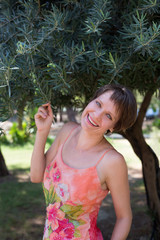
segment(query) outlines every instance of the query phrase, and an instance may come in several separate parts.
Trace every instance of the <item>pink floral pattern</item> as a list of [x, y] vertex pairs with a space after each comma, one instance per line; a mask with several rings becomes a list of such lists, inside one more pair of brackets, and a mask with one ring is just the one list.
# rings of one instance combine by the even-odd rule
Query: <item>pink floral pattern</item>
[[103, 240], [102, 234], [96, 225], [97, 218], [99, 209], [101, 202], [107, 194], [108, 191], [102, 191], [100, 183], [97, 174], [96, 168], [82, 169], [79, 170], [68, 167], [67, 165], [63, 163], [61, 153], [63, 145], [61, 145], [55, 158], [49, 165], [45, 170], [43, 183], [43, 187], [46, 203], [46, 219], [44, 231], [43, 240]]
[[45, 180], [43, 186], [43, 188], [45, 196], [47, 208], [46, 207], [47, 213], [47, 217], [45, 226], [43, 239], [46, 240], [66, 240], [75, 239], [75, 236], [80, 236], [80, 231], [76, 228], [79, 226], [85, 224], [85, 220], [79, 219], [79, 217], [83, 212], [81, 205], [78, 206], [70, 201], [69, 198], [69, 192], [68, 185], [63, 183], [60, 183], [61, 177], [61, 173], [59, 169], [58, 167], [57, 169], [57, 163], [55, 162], [53, 166], [54, 167], [48, 166], [46, 169], [44, 178]]
[[53, 168], [56, 168], [57, 167], [57, 163], [55, 162], [53, 166]]
[[47, 208], [47, 212], [48, 222], [52, 229], [53, 230], [57, 229], [59, 227], [59, 223], [58, 220], [63, 220], [65, 215], [65, 213], [58, 208], [60, 208], [60, 204], [61, 203], [57, 202], [53, 204], [49, 204], [49, 206]]
[[54, 232], [52, 232], [49, 238], [51, 240], [64, 240], [64, 236], [56, 233]]
[[59, 182], [61, 179], [61, 174], [59, 169], [58, 168], [54, 174], [53, 172], [53, 181], [55, 182]]
[[75, 227], [72, 223], [70, 223], [68, 219], [64, 219], [61, 221], [59, 221], [59, 227], [57, 228], [55, 232], [60, 236], [63, 236], [64, 238], [71, 239], [74, 237]]

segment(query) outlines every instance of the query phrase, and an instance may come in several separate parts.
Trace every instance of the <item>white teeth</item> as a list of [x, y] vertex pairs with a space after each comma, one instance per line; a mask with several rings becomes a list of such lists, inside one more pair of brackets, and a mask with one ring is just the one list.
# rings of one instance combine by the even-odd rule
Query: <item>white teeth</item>
[[91, 123], [93, 125], [97, 127], [99, 126], [95, 124], [91, 119], [89, 115], [88, 114], [88, 119]]

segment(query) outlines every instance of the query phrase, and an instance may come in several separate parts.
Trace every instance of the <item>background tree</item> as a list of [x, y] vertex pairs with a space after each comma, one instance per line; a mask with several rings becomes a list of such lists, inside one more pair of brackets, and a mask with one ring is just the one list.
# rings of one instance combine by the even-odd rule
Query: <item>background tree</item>
[[[1, 145], [0, 147], [0, 177], [2, 177], [10, 174], [9, 173], [9, 172], [5, 163], [5, 161], [1, 151]], [[3, 134], [3, 129], [0, 128], [0, 138]]]
[[159, 162], [157, 156], [146, 142], [143, 136], [142, 129], [142, 124], [148, 107], [152, 97], [155, 92], [159, 93], [160, 81], [160, 26], [159, 22], [160, 12], [160, 0], [133, 0], [129, 1], [125, 0], [121, 1], [115, 0], [111, 1], [105, 0], [41, 1], [13, 1], [10, 0], [6, 1], [1, 1], [1, 8], [3, 8], [1, 26], [1, 48], [0, 52], [1, 60], [1, 89], [1, 104], [3, 112], [4, 100], [7, 102], [8, 114], [13, 109], [18, 109], [18, 105], [22, 99], [26, 104], [32, 100], [35, 105], [39, 105], [43, 102], [50, 101], [55, 111], [59, 107], [72, 105], [77, 107], [77, 99], [83, 99], [83, 101], [78, 103], [80, 107], [84, 106], [98, 86], [108, 83], [120, 83], [125, 85], [133, 90], [138, 90], [144, 97], [143, 101], [139, 110], [137, 120], [133, 127], [124, 133], [120, 133], [129, 140], [135, 152], [142, 162], [143, 175], [146, 192], [148, 206], [152, 214], [154, 221], [154, 239], [160, 239], [160, 175]]

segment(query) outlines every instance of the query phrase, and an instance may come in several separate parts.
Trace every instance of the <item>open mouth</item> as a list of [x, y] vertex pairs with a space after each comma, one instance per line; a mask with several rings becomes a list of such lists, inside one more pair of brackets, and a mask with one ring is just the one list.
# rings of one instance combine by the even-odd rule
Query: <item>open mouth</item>
[[98, 125], [93, 121], [89, 115], [88, 113], [87, 118], [88, 120], [93, 126], [98, 127]]

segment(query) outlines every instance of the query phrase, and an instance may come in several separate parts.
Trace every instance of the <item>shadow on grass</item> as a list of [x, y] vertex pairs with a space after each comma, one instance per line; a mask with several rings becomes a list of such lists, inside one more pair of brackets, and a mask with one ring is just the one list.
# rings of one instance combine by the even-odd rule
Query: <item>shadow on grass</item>
[[23, 169], [17, 169], [12, 171], [12, 175], [2, 178], [0, 182], [0, 240], [23, 240], [38, 240], [42, 239], [44, 222], [45, 212], [45, 205], [42, 187], [42, 184], [35, 184], [30, 182], [29, 179], [28, 174], [24, 173], [29, 169], [21, 170]]
[[[28, 173], [29, 169], [28, 168], [24, 169], [18, 168], [20, 169], [13, 170], [11, 175], [0, 180], [0, 239], [3, 240], [42, 240], [45, 216], [45, 205], [42, 187], [42, 184], [35, 184], [30, 182]], [[140, 177], [129, 176], [130, 182], [131, 197], [131, 201], [133, 216], [133, 220], [131, 230], [129, 235], [127, 239], [130, 240], [141, 240], [139, 239], [147, 240], [151, 234], [151, 219], [148, 213], [147, 209], [145, 193], [143, 182]], [[111, 235], [114, 227], [115, 221], [115, 214], [111, 196], [109, 193], [108, 196], [103, 200], [102, 205], [99, 212], [98, 221], [98, 226], [101, 230], [104, 238], [104, 240], [107, 240], [111, 239]]]

